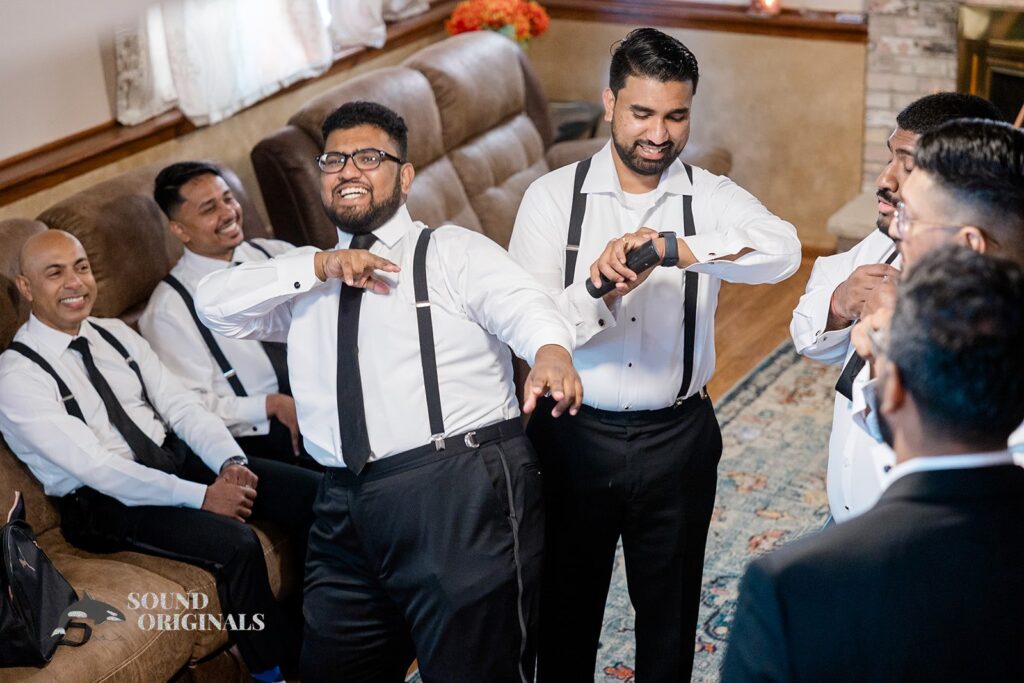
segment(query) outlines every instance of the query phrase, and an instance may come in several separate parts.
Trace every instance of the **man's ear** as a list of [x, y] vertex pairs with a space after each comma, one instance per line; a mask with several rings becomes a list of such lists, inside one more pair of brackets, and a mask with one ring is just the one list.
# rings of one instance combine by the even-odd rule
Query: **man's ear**
[[965, 225], [957, 232], [957, 239], [960, 243], [976, 252], [983, 254], [989, 252], [991, 248], [991, 244], [981, 229], [977, 227], [969, 225]]
[[603, 90], [602, 96], [605, 112], [604, 120], [611, 123], [613, 114], [615, 101], [615, 95], [609, 86]]
[[170, 230], [175, 237], [179, 239], [182, 243], [186, 244], [190, 241], [190, 237], [185, 230], [183, 225], [176, 220], [170, 219], [169, 222], [169, 226]]
[[27, 277], [20, 274], [16, 276], [16, 285], [19, 292], [25, 300], [31, 303], [33, 299], [31, 292], [30, 284]]
[[901, 409], [907, 401], [907, 394], [898, 367], [887, 358], [880, 359], [880, 374], [885, 374], [885, 380], [882, 384], [882, 390], [879, 403], [879, 409], [882, 414], [887, 416]]
[[413, 180], [415, 176], [415, 171], [413, 165], [407, 162], [403, 164], [400, 170], [401, 184], [401, 190], [403, 195], [407, 196], [410, 192]]

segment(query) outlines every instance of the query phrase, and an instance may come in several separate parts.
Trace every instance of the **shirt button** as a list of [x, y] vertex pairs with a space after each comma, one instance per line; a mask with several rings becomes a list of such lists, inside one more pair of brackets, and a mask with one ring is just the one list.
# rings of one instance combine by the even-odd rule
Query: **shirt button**
[[293, 283], [293, 285], [295, 289], [299, 289], [301, 286], [300, 282], [297, 281]]
[[631, 368], [633, 365], [630, 361], [627, 366]]
[[636, 317], [632, 317], [631, 320], [632, 322], [636, 322]]
[[252, 430], [253, 432], [257, 432], [258, 431], [258, 427], [254, 426], [253, 425]]
[[603, 319], [599, 319], [598, 321], [598, 325], [603, 327], [605, 324], [604, 320]]

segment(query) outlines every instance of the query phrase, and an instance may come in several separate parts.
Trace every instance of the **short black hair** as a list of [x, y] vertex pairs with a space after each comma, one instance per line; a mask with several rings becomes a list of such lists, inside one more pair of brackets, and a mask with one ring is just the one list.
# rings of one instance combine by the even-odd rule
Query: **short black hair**
[[161, 170], [154, 181], [154, 199], [166, 216], [171, 219], [172, 213], [185, 201], [180, 192], [180, 188], [193, 179], [200, 176], [210, 174], [223, 178], [221, 170], [211, 163], [202, 161], [186, 161], [173, 164]]
[[939, 92], [921, 98], [906, 106], [897, 116], [897, 126], [901, 129], [917, 134], [922, 134], [954, 119], [971, 118], [1002, 120], [1002, 116], [998, 109], [989, 101], [979, 96], [953, 92]]
[[362, 125], [371, 125], [383, 130], [394, 143], [398, 150], [398, 155], [404, 162], [408, 157], [408, 130], [404, 119], [394, 111], [387, 107], [378, 103], [365, 101], [353, 101], [342, 105], [328, 116], [325, 120], [322, 127], [322, 133], [325, 144], [328, 137], [335, 130], [346, 130]]
[[1024, 131], [1004, 122], [978, 119], [960, 119], [946, 124], [923, 135], [918, 142], [915, 154], [915, 169], [925, 172], [955, 201], [956, 222], [973, 225], [987, 231], [1006, 251], [1008, 256], [1024, 263]]
[[1024, 299], [1024, 269], [1019, 263], [984, 255], [962, 246], [948, 245], [927, 253], [901, 281], [889, 334], [888, 357], [896, 365], [905, 388], [911, 394], [928, 429], [961, 441], [987, 445], [1002, 444], [1024, 419]]
[[639, 28], [632, 31], [613, 47], [609, 78], [609, 88], [617, 95], [629, 76], [649, 78], [662, 82], [679, 81], [690, 81], [696, 94], [699, 76], [697, 59], [691, 51], [680, 41], [654, 28]]

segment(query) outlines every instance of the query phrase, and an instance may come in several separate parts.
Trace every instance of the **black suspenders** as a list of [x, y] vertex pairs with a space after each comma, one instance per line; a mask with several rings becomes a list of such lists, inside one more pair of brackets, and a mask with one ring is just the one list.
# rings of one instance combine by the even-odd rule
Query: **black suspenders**
[[[236, 396], [243, 397], [248, 395], [240, 379], [218, 344], [212, 331], [203, 324], [198, 315], [195, 306], [193, 297], [179, 280], [169, 273], [163, 280], [173, 288], [183, 299], [196, 326], [222, 374], [228, 382]], [[273, 258], [266, 249], [255, 242], [246, 240], [246, 243], [264, 254], [269, 259]]]
[[[573, 282], [579, 247], [582, 235], [582, 225], [586, 211], [586, 196], [581, 190], [590, 167], [591, 159], [589, 158], [577, 164], [574, 181], [574, 189], [570, 213], [568, 234], [565, 257], [564, 287], [569, 287]], [[677, 398], [687, 397], [693, 374], [699, 275], [693, 272], [686, 271], [684, 277], [684, 359], [683, 378]], [[692, 195], [683, 195], [684, 223], [684, 236], [695, 236], [695, 225], [692, 208]], [[683, 164], [692, 187], [693, 181], [693, 170], [691, 165]]]
[[[10, 344], [8, 348], [18, 352], [35, 363], [55, 380], [66, 410], [72, 416], [85, 422], [84, 416], [79, 405], [66, 384], [49, 363], [38, 353], [23, 343], [15, 341]], [[140, 384], [143, 398], [160, 421], [163, 422], [163, 418], [157, 410], [150, 399], [139, 367], [125, 346], [108, 330], [89, 320], [89, 323], [101, 336], [109, 344], [121, 355], [137, 377]]]
[[568, 288], [573, 282], [575, 269], [581, 237], [582, 225], [586, 210], [586, 196], [582, 192], [582, 187], [589, 170], [591, 162], [591, 157], [577, 163], [574, 181], [574, 188], [570, 212], [569, 226], [565, 257], [564, 288]]
[[53, 368], [42, 356], [22, 342], [14, 341], [9, 345], [8, 349], [18, 352], [35, 363], [52, 377], [57, 384], [61, 399], [68, 414], [85, 422], [84, 414], [69, 388]]
[[432, 321], [426, 270], [426, 256], [432, 230], [428, 228], [421, 231], [416, 243], [413, 262], [413, 280], [421, 361], [431, 437], [431, 441], [439, 451], [444, 448], [444, 423], [442, 414]]

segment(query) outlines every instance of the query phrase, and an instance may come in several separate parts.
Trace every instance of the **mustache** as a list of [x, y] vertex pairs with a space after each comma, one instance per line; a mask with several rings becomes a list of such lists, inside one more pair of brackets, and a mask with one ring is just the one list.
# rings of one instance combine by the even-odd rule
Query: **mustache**
[[881, 188], [876, 191], [877, 198], [895, 207], [898, 201], [889, 190], [884, 188]]

